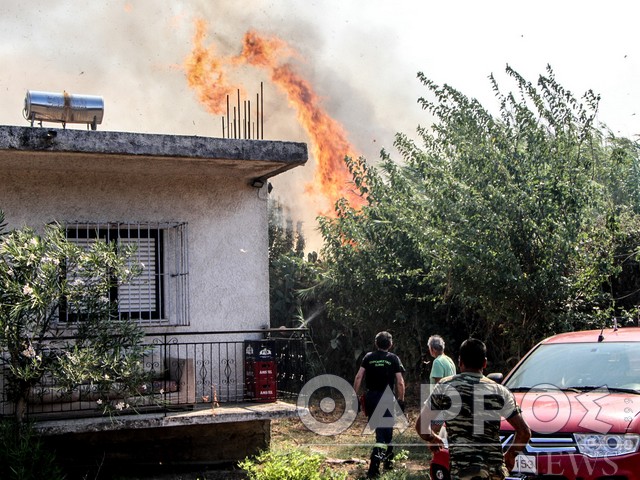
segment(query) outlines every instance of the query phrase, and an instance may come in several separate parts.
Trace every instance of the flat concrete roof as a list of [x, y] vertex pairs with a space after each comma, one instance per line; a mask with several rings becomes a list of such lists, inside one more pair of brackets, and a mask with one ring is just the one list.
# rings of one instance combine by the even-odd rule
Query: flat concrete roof
[[211, 172], [245, 177], [249, 179], [260, 178], [265, 179], [306, 163], [308, 156], [307, 144], [298, 142], [212, 138], [208, 137], [100, 131], [36, 127], [0, 126], [0, 170], [7, 168], [69, 169], [79, 168], [97, 171], [125, 168], [129, 171], [148, 171], [149, 167], [171, 170], [179, 169], [197, 174]]
[[255, 403], [223, 404], [216, 408], [199, 406], [189, 411], [148, 413], [113, 416], [91, 417], [86, 418], [38, 420], [34, 422], [34, 428], [43, 435], [58, 435], [72, 433], [80, 433], [121, 430], [125, 429], [170, 427], [192, 425], [201, 425], [258, 420], [272, 420], [282, 418], [291, 418], [297, 416], [297, 408], [295, 404], [278, 401], [271, 403]]

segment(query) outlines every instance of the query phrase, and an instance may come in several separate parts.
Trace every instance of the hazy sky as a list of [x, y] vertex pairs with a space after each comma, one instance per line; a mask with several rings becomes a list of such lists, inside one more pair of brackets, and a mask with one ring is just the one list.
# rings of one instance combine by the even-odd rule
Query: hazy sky
[[[425, 92], [415, 77], [419, 70], [438, 83], [448, 83], [489, 106], [495, 106], [487, 75], [494, 73], [505, 88], [513, 87], [503, 72], [507, 63], [532, 81], [551, 63], [559, 82], [579, 96], [589, 87], [602, 96], [599, 118], [617, 134], [631, 137], [640, 133], [640, 28], [640, 3], [632, 1], [596, 1], [540, 0], [533, 2], [460, 0], [456, 1], [322, 0], [148, 0], [108, 1], [0, 0], [0, 59], [0, 125], [29, 125], [21, 115], [26, 90], [39, 90], [104, 96], [105, 114], [100, 130], [221, 136], [220, 119], [211, 117], [188, 88], [181, 65], [193, 46], [194, 19], [201, 18], [209, 23], [208, 43], [215, 44], [223, 56], [240, 52], [243, 34], [249, 29], [280, 37], [300, 52], [297, 70], [314, 85], [330, 115], [343, 124], [354, 147], [374, 161], [383, 146], [392, 151], [393, 134], [400, 131], [412, 134], [419, 123], [428, 124], [429, 118], [417, 107], [416, 99]], [[265, 72], [248, 69], [239, 78], [248, 92], [257, 92], [261, 81], [265, 82], [265, 138], [307, 141], [283, 95], [270, 85]], [[311, 178], [311, 163], [300, 172], [284, 174], [277, 182], [293, 184], [292, 195], [301, 195], [304, 178]]]

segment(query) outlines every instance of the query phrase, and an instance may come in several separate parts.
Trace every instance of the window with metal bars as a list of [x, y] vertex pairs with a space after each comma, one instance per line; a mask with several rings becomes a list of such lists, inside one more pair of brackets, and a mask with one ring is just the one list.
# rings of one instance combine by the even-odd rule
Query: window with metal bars
[[[65, 231], [68, 240], [86, 248], [96, 241], [113, 242], [117, 247], [131, 245], [137, 247], [129, 262], [143, 265], [142, 273], [126, 284], [119, 285], [110, 291], [110, 300], [117, 300], [117, 314], [119, 319], [133, 319], [143, 324], [189, 325], [188, 292], [187, 224], [175, 222], [168, 223], [118, 222], [92, 223], [84, 222], [66, 223]], [[59, 320], [66, 322], [78, 320], [77, 316], [70, 314], [68, 309], [62, 308]]]

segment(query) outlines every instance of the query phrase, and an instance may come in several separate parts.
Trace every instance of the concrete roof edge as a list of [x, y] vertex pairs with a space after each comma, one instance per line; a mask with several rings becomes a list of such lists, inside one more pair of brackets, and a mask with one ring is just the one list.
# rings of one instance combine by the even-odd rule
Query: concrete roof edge
[[107, 155], [111, 154], [120, 155], [202, 159], [248, 160], [274, 162], [282, 163], [285, 170], [306, 163], [308, 156], [307, 143], [286, 141], [231, 139], [180, 135], [139, 133], [34, 127], [0, 126], [0, 150], [10, 150], [42, 152], [77, 153]]

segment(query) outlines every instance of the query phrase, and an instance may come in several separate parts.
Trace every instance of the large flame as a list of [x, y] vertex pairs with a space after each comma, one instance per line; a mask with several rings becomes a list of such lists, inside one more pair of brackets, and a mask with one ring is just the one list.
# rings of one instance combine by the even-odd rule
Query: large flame
[[226, 58], [219, 59], [215, 54], [213, 46], [205, 49], [203, 42], [205, 37], [206, 25], [204, 21], [200, 20], [196, 22], [196, 31], [194, 35], [194, 48], [185, 63], [188, 85], [197, 92], [199, 101], [204, 104], [209, 112], [216, 115], [222, 115], [226, 110], [226, 96], [236, 92], [227, 80], [226, 69], [230, 62]]
[[[265, 69], [269, 73], [271, 81], [287, 96], [289, 103], [296, 111], [298, 120], [309, 136], [312, 156], [315, 160], [316, 166], [313, 182], [306, 186], [306, 192], [323, 197], [331, 206], [342, 197], [346, 198], [353, 207], [359, 207], [365, 202], [354, 190], [350, 183], [352, 178], [344, 162], [345, 156], [353, 157], [357, 155], [355, 150], [348, 140], [344, 128], [323, 109], [319, 98], [308, 81], [301, 77], [286, 60], [296, 53], [281, 39], [274, 37], [263, 37], [253, 30], [245, 34], [242, 52], [238, 55], [230, 58], [220, 58], [215, 55], [214, 47], [205, 47], [203, 43], [205, 38], [206, 23], [200, 19], [196, 24], [193, 49], [185, 63], [188, 84], [197, 92], [199, 99], [212, 114], [222, 114], [226, 108], [227, 96], [239, 88], [229, 84], [227, 78], [227, 69], [246, 64]], [[326, 206], [321, 208], [319, 213], [328, 214]]]

